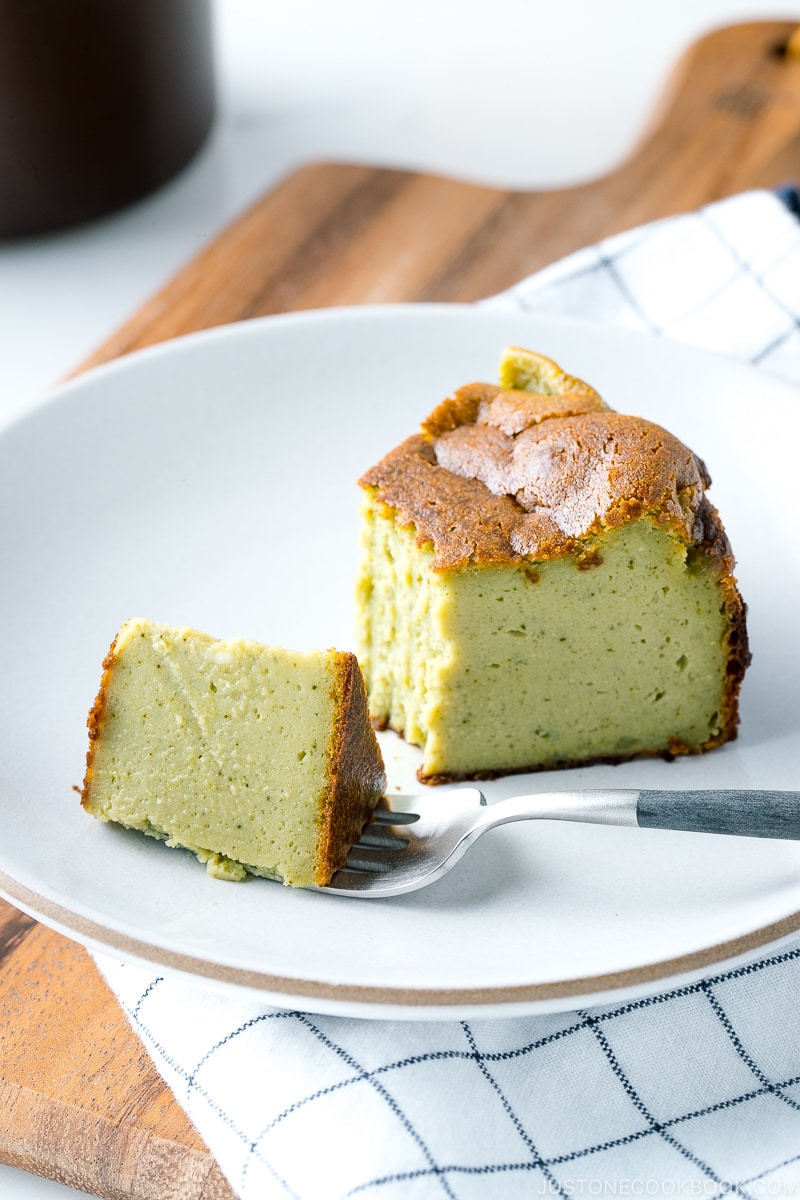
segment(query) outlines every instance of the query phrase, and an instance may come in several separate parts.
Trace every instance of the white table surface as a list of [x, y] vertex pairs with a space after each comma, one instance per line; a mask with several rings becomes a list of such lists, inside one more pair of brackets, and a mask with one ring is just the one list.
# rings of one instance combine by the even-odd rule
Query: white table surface
[[[255, 0], [216, 0], [218, 116], [209, 140], [189, 167], [162, 190], [127, 210], [80, 229], [0, 246], [0, 426], [34, 406], [46, 390], [86, 357], [244, 207], [299, 165], [324, 159], [418, 168], [476, 181], [525, 188], [575, 184], [610, 171], [635, 145], [678, 57], [698, 36], [720, 25], [747, 20], [800, 19], [800, 4], [765, 0], [670, 0], [670, 4], [646, 5], [637, 0], [404, 0], [403, 5], [371, 0], [297, 0], [281, 5]], [[0, 1164], [1, 1200], [65, 1200], [80, 1193]]]

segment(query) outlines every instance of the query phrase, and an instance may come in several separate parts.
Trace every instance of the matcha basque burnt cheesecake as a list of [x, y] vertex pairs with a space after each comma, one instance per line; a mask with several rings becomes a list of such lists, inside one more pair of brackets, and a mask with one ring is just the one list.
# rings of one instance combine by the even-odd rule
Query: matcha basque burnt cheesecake
[[718, 514], [705, 494], [711, 480], [702, 461], [670, 433], [647, 420], [614, 412], [589, 385], [566, 374], [552, 360], [512, 347], [502, 355], [499, 386], [480, 383], [464, 386], [434, 410], [415, 433], [362, 477], [362, 558], [357, 589], [361, 662], [375, 725], [394, 729], [423, 750], [419, 778], [430, 783], [649, 756], [671, 757], [707, 751], [737, 736], [739, 687], [749, 661], [744, 606], [737, 590], [732, 553]]
[[363, 678], [354, 655], [336, 650], [295, 652], [243, 640], [220, 641], [202, 633], [139, 619], [124, 624], [104, 660], [100, 689], [88, 721], [90, 741], [81, 803], [91, 815], [135, 829], [193, 851], [215, 877], [238, 880], [249, 873], [280, 879], [293, 886], [325, 885], [340, 867], [386, 789], [383, 762], [369, 716]]

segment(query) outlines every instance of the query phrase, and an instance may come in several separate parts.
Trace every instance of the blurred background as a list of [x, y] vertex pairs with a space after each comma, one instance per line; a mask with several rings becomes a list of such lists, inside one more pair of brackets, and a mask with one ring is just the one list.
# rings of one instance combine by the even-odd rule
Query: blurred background
[[773, 0], [670, 0], [670, 4], [644, 5], [638, 0], [405, 0], [402, 5], [370, 0], [299, 0], [277, 5], [260, 0], [212, 0], [217, 107], [212, 131], [188, 166], [168, 183], [126, 209], [77, 228], [37, 237], [0, 241], [0, 421], [26, 409], [40, 393], [78, 364], [244, 207], [300, 164], [323, 159], [405, 166], [519, 188], [541, 188], [578, 182], [605, 173], [632, 151], [651, 118], [680, 54], [700, 35], [720, 25], [751, 20], [800, 17], [800, 5]]

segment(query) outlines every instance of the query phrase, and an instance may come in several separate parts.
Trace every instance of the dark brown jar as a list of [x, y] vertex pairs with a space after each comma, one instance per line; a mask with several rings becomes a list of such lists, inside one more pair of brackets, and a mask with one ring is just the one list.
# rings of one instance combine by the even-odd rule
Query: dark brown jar
[[58, 229], [101, 216], [144, 196], [185, 166], [205, 139], [213, 119], [214, 101], [211, 0], [0, 0], [0, 238], [18, 237]]

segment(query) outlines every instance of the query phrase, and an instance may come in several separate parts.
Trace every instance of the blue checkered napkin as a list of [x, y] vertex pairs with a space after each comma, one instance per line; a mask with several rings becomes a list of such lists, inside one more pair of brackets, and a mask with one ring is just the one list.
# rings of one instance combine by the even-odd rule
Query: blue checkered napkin
[[[539, 1196], [709, 1197], [729, 1192], [741, 1197], [792, 1196], [800, 1192], [800, 945], [793, 945], [752, 964], [636, 1001], [548, 1016], [442, 1023], [367, 1021], [276, 1010], [249, 999], [222, 995], [96, 956], [96, 961], [178, 1101], [184, 1106], [241, 1200], [344, 1200], [345, 1196], [384, 1200], [525, 1200]], [[740, 357], [800, 382], [800, 224], [781, 201], [769, 193], [752, 193], [621, 235], [578, 253], [486, 303], [584, 316], [657, 332]]]
[[800, 223], [791, 209], [796, 193], [787, 188], [785, 200], [767, 192], [750, 192], [676, 218], [670, 218], [611, 238], [576, 253], [525, 280], [507, 292], [483, 303], [489, 307], [513, 306], [521, 310], [578, 316], [658, 334], [741, 359], [800, 383]]
[[653, 997], [601, 1008], [532, 1018], [444, 1023], [373, 1022], [277, 1010], [211, 993], [102, 959], [99, 964], [161, 1072], [213, 1151], [237, 1194], [248, 1200], [338, 1200], [358, 1196], [379, 1200], [515, 1200], [551, 1196], [793, 1196], [800, 1186], [800, 947]]

